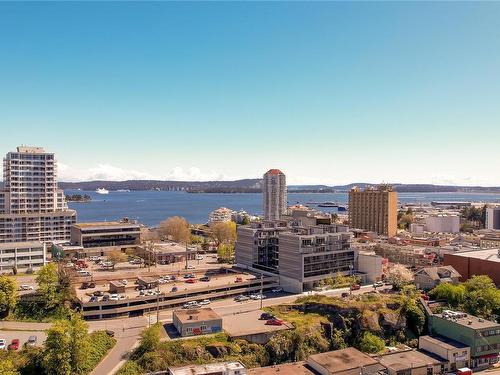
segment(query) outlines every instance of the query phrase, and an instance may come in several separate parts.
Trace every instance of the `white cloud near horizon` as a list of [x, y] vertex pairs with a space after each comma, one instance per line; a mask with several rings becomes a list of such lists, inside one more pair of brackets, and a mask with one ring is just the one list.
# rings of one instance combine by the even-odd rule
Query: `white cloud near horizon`
[[71, 167], [65, 164], [59, 162], [58, 167], [59, 175], [58, 180], [62, 182], [74, 182], [100, 180], [114, 181], [135, 180], [165, 180], [188, 181], [209, 181], [232, 180], [240, 179], [240, 177], [232, 177], [213, 171], [203, 172], [200, 168], [196, 167], [183, 168], [178, 166], [173, 168], [172, 170], [163, 175], [154, 175], [150, 173], [122, 168], [108, 164], [101, 164], [83, 170]]

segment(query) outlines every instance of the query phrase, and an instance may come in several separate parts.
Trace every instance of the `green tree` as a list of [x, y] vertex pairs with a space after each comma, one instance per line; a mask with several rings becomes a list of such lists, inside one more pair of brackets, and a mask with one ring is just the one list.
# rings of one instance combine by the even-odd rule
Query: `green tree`
[[61, 296], [59, 292], [59, 278], [57, 266], [55, 263], [49, 263], [40, 269], [36, 278], [36, 282], [38, 285], [38, 289], [44, 301], [44, 304], [47, 309], [51, 309], [57, 307], [61, 302]]
[[160, 341], [161, 323], [157, 323], [144, 330], [141, 334], [141, 339], [140, 344], [135, 353], [135, 357], [141, 357], [144, 353], [154, 351], [159, 347]]
[[15, 280], [13, 278], [3, 275], [0, 278], [0, 317], [4, 317], [4, 316], [8, 315], [9, 311], [13, 309], [17, 302], [17, 288]]
[[500, 311], [500, 292], [496, 287], [492, 280], [487, 275], [475, 275], [464, 283], [465, 290], [464, 309], [471, 314], [488, 319], [490, 319], [494, 313], [495, 314]]
[[73, 315], [70, 320], [57, 320], [47, 332], [47, 338], [45, 342], [45, 348], [43, 356], [42, 365], [45, 371], [49, 375], [64, 375], [85, 374], [86, 362], [90, 349], [90, 345], [87, 326], [80, 316]]
[[234, 244], [220, 244], [217, 249], [218, 261], [224, 263], [231, 263], [234, 257]]
[[465, 294], [465, 287], [463, 284], [459, 284], [455, 285], [450, 283], [441, 283], [431, 290], [429, 294], [433, 299], [446, 300], [448, 304], [452, 307], [458, 307], [464, 302]]
[[381, 351], [385, 348], [385, 344], [382, 338], [375, 335], [370, 332], [364, 332], [359, 342], [359, 348], [362, 352], [369, 353], [377, 353]]
[[18, 375], [20, 374], [15, 367], [14, 364], [10, 358], [3, 358], [5, 359], [0, 359], [0, 374], [5, 375]]

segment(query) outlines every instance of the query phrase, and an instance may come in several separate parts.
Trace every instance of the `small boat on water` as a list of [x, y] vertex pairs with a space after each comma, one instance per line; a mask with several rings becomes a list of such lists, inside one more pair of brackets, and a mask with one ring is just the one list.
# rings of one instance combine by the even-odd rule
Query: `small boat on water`
[[318, 207], [339, 207], [337, 206], [339, 205], [334, 202], [323, 202], [318, 204]]
[[347, 211], [347, 207], [345, 206], [339, 205], [337, 208], [337, 209], [339, 212], [343, 212]]
[[107, 189], [103, 188], [98, 188], [97, 190], [96, 188], [96, 193], [104, 195], [109, 194], [109, 191]]

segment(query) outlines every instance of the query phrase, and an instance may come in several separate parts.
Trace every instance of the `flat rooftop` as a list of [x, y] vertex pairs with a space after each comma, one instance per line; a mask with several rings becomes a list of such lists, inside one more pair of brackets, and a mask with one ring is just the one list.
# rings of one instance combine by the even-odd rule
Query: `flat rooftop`
[[446, 338], [442, 336], [422, 336], [422, 338], [424, 338], [429, 342], [440, 347], [448, 350], [459, 349], [467, 348], [468, 346], [457, 341]]
[[316, 375], [316, 373], [307, 367], [305, 362], [294, 362], [296, 363], [291, 363], [258, 368], [249, 369], [247, 372], [248, 375], [302, 375]]
[[203, 365], [190, 365], [179, 367], [169, 368], [170, 374], [175, 375], [197, 375], [222, 373], [229, 370], [233, 371], [240, 369], [246, 369], [240, 362], [224, 362], [222, 363], [215, 363]]
[[443, 314], [434, 314], [433, 317], [444, 320], [446, 320], [461, 326], [473, 329], [479, 329], [496, 328], [500, 327], [500, 324], [495, 322], [491, 321], [468, 314], [463, 313], [463, 317], [455, 318], [449, 318], [443, 317]]
[[190, 323], [196, 321], [204, 321], [211, 320], [222, 319], [215, 311], [210, 308], [202, 308], [200, 309], [189, 309], [175, 310], [173, 313], [179, 320], [182, 324]]
[[0, 250], [7, 250], [27, 248], [39, 248], [43, 247], [43, 243], [38, 241], [29, 241], [27, 242], [15, 242], [1, 243], [0, 246]]
[[457, 252], [451, 255], [472, 258], [491, 261], [494, 262], [499, 262], [500, 264], [500, 258], [499, 253], [500, 249], [485, 249], [481, 250], [477, 250]]
[[111, 227], [128, 227], [132, 226], [135, 227], [139, 227], [139, 224], [120, 222], [115, 222], [111, 221], [109, 222], [95, 222], [77, 223], [72, 225], [75, 227], [81, 229], [97, 228], [106, 227], [104, 228]]
[[414, 350], [408, 350], [406, 351], [396, 352], [381, 356], [379, 359], [380, 363], [381, 364], [386, 367], [392, 369], [396, 371], [406, 369], [412, 367], [412, 368], [438, 364], [442, 361], [436, 356], [432, 356], [423, 352]]
[[378, 365], [377, 360], [367, 355], [352, 347], [347, 347], [349, 348], [316, 354], [309, 356], [308, 363], [317, 364], [329, 372], [327, 373], [333, 374], [355, 369], [361, 367], [365, 367], [374, 365]]

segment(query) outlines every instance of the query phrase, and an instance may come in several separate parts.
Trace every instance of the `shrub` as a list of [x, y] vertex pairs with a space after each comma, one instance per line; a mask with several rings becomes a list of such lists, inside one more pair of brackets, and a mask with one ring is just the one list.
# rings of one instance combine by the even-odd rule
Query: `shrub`
[[359, 349], [364, 352], [367, 353], [377, 353], [381, 351], [385, 348], [385, 344], [383, 340], [379, 337], [375, 335], [370, 332], [365, 332], [361, 338], [359, 342]]

